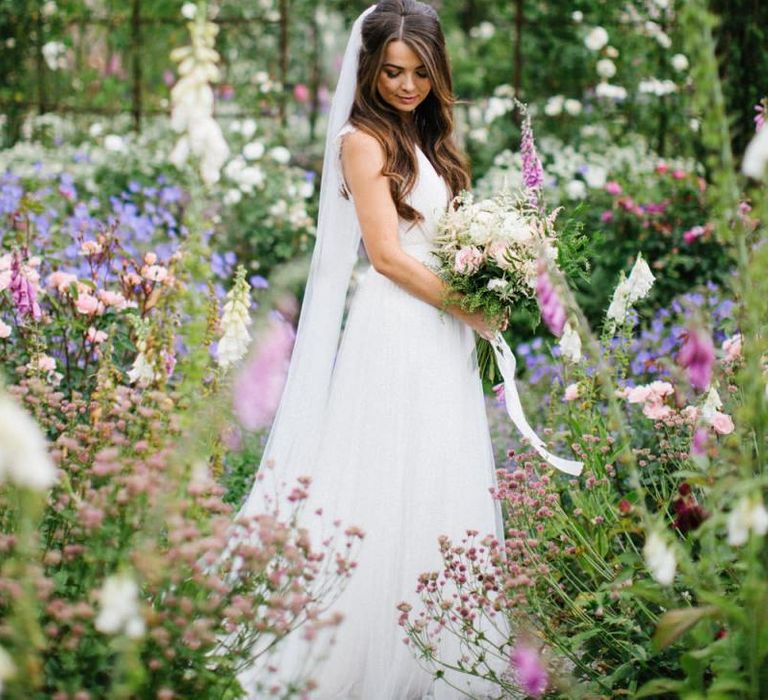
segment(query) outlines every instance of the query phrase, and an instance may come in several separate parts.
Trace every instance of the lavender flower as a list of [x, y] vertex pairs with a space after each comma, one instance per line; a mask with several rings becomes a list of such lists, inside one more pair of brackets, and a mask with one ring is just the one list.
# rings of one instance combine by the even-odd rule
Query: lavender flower
[[543, 182], [543, 169], [535, 147], [534, 138], [530, 120], [530, 116], [526, 114], [522, 127], [521, 144], [521, 151], [523, 166], [523, 180], [529, 191], [529, 201], [534, 206], [538, 206], [538, 193]]
[[699, 329], [690, 329], [678, 355], [678, 363], [687, 370], [689, 382], [693, 387], [702, 391], [708, 387], [711, 381], [713, 364], [715, 359], [715, 353], [713, 341], [709, 334]]
[[548, 675], [537, 650], [533, 647], [524, 643], [518, 643], [510, 657], [511, 664], [515, 671], [517, 682], [526, 695], [536, 698], [541, 697], [545, 691], [548, 683]]
[[546, 264], [542, 262], [539, 266], [539, 270], [537, 278], [536, 289], [537, 297], [543, 321], [556, 337], [561, 337], [566, 321], [566, 314], [565, 309], [550, 279], [547, 271]]

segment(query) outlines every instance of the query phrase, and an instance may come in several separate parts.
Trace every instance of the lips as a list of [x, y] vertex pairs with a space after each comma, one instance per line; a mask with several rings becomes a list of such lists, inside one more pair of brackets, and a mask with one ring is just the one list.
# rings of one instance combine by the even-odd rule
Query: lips
[[407, 103], [411, 103], [415, 101], [417, 97], [417, 96], [404, 97], [400, 96], [399, 95], [398, 99], [403, 102]]

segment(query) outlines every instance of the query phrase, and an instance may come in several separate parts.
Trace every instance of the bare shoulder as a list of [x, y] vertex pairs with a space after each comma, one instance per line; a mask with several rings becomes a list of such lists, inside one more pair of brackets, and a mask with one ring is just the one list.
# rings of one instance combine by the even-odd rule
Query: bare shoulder
[[376, 138], [365, 132], [356, 129], [344, 135], [342, 142], [342, 160], [345, 171], [351, 175], [355, 173], [362, 174], [379, 174], [384, 166], [385, 161], [383, 148]]

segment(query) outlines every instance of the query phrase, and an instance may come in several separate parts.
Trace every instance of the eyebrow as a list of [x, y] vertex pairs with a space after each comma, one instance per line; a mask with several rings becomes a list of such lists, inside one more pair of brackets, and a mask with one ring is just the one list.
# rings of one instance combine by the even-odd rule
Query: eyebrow
[[[390, 63], [386, 63], [382, 66], [387, 66], [402, 70], [405, 67]], [[417, 69], [426, 67], [423, 65], [425, 64], [419, 64], [416, 68]]]

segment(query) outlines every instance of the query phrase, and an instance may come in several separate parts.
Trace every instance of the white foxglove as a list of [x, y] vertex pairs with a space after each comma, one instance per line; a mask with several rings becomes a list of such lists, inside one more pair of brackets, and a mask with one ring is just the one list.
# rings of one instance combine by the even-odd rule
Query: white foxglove
[[643, 548], [643, 552], [646, 564], [653, 578], [659, 583], [663, 585], [667, 585], [671, 584], [675, 576], [677, 564], [674, 552], [667, 544], [665, 540], [659, 533], [654, 531], [650, 533]]
[[95, 620], [94, 625], [97, 630], [107, 634], [114, 634], [123, 633], [132, 638], [138, 638], [144, 635], [145, 629], [145, 624], [140, 612], [138, 595], [139, 590], [135, 581], [124, 573], [107, 577], [98, 593], [99, 603], [99, 613]]
[[245, 268], [240, 266], [237, 271], [232, 289], [227, 294], [227, 302], [225, 303], [220, 324], [222, 331], [222, 336], [218, 343], [217, 359], [219, 365], [223, 370], [240, 360], [247, 352], [251, 338], [247, 327], [252, 323], [249, 312], [250, 302], [250, 286], [245, 279]]
[[744, 496], [729, 514], [727, 521], [728, 537], [728, 543], [732, 546], [740, 546], [746, 543], [749, 537], [750, 531], [754, 534], [760, 536], [765, 535], [768, 530], [768, 512], [761, 501]]
[[638, 253], [637, 258], [628, 278], [628, 300], [629, 304], [633, 304], [647, 295], [653, 285], [655, 278], [641, 253]]
[[6, 478], [17, 485], [39, 491], [45, 491], [53, 485], [57, 478], [57, 471], [48, 453], [45, 437], [37, 423], [18, 403], [5, 393], [0, 393], [0, 482]]
[[570, 322], [566, 322], [563, 332], [559, 342], [562, 358], [573, 364], [577, 364], [582, 359], [582, 345], [580, 337], [577, 331], [571, 326]]
[[752, 138], [745, 151], [742, 163], [742, 172], [749, 177], [756, 179], [762, 179], [768, 163], [768, 128], [763, 128]]

